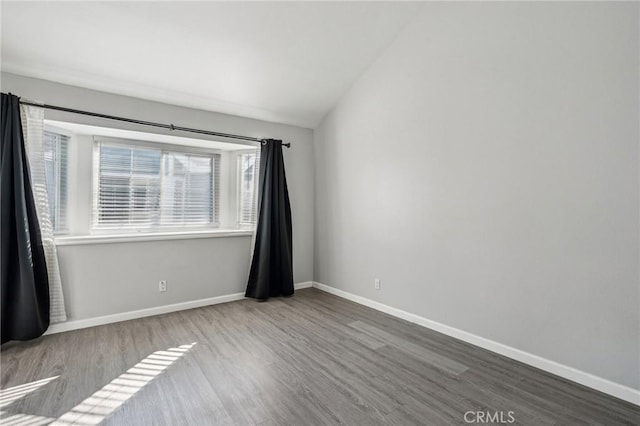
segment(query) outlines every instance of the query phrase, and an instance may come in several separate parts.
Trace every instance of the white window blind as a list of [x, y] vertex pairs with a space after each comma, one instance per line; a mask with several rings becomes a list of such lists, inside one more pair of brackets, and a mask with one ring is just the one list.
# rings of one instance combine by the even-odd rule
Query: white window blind
[[260, 156], [260, 150], [258, 147], [254, 152], [239, 154], [238, 157], [238, 225], [241, 227], [255, 227], [257, 220], [257, 198], [259, 174]]
[[163, 157], [163, 175], [161, 193], [161, 222], [165, 224], [177, 225], [186, 224], [210, 224], [214, 222], [218, 203], [214, 194], [220, 191], [214, 191], [214, 175], [213, 170], [218, 168], [212, 156], [189, 155], [175, 152], [164, 152]]
[[49, 211], [54, 234], [67, 232], [68, 228], [67, 214], [68, 200], [68, 136], [48, 131], [44, 131], [44, 161]]
[[100, 141], [96, 143], [94, 158], [94, 228], [135, 228], [150, 229], [155, 228], [199, 226], [217, 226], [219, 197], [219, 154], [184, 152], [178, 147], [173, 147], [169, 150], [142, 145], [113, 143]]

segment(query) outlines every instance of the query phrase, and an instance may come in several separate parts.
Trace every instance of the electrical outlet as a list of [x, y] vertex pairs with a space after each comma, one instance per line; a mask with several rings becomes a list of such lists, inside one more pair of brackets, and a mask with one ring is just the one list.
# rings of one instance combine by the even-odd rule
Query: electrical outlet
[[166, 280], [162, 280], [160, 281], [159, 282], [159, 292], [166, 292], [167, 290], [167, 282]]
[[378, 278], [374, 279], [374, 287], [376, 290], [380, 290], [380, 279], [376, 279]]

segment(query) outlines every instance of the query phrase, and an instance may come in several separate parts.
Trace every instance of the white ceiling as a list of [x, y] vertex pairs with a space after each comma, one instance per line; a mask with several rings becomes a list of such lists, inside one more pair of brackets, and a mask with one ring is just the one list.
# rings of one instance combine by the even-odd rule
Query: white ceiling
[[1, 64], [3, 71], [99, 90], [179, 105], [314, 128], [354, 82], [391, 42], [422, 5], [416, 3], [382, 2], [56, 2], [9, 2], [3, 0], [1, 4], [2, 25]]

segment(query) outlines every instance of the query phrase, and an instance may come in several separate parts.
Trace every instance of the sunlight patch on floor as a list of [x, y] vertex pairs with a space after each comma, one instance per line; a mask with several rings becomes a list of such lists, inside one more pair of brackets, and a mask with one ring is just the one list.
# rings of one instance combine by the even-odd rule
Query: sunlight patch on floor
[[155, 352], [139, 362], [122, 374], [53, 422], [52, 425], [61, 426], [75, 425], [84, 426], [95, 425], [99, 423], [175, 362], [192, 348], [196, 343], [190, 344]]
[[11, 404], [15, 401], [37, 390], [52, 381], [58, 378], [60, 376], [54, 376], [47, 378], [24, 384], [0, 390], [0, 409], [5, 407]]
[[3, 426], [38, 426], [50, 424], [54, 419], [45, 417], [32, 415], [22, 414], [16, 414], [12, 415], [8, 415], [8, 417], [0, 416], [0, 424]]

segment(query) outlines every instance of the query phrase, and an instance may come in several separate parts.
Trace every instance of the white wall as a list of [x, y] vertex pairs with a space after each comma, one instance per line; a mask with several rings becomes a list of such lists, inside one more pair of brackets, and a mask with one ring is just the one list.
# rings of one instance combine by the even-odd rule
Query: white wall
[[[639, 59], [638, 3], [429, 3], [314, 131], [314, 155], [316, 167], [315, 280], [590, 373], [636, 389], [640, 388], [639, 182]], [[381, 278], [381, 291], [374, 290], [374, 277]]]
[[[251, 236], [233, 236], [235, 237], [59, 246], [59, 254], [63, 286], [70, 320], [83, 319], [240, 292], [244, 291], [249, 268]], [[294, 282], [304, 282], [313, 280], [313, 185], [312, 130], [302, 128], [175, 106], [116, 95], [6, 73], [2, 73], [0, 82], [2, 92], [11, 92], [26, 99], [61, 106], [144, 120], [256, 137], [273, 137], [292, 143], [292, 149], [283, 150], [293, 215]], [[92, 125], [167, 134], [173, 134], [163, 129], [148, 128], [117, 122], [47, 110], [44, 118]], [[158, 282], [161, 278], [168, 280], [168, 292], [158, 293]]]

